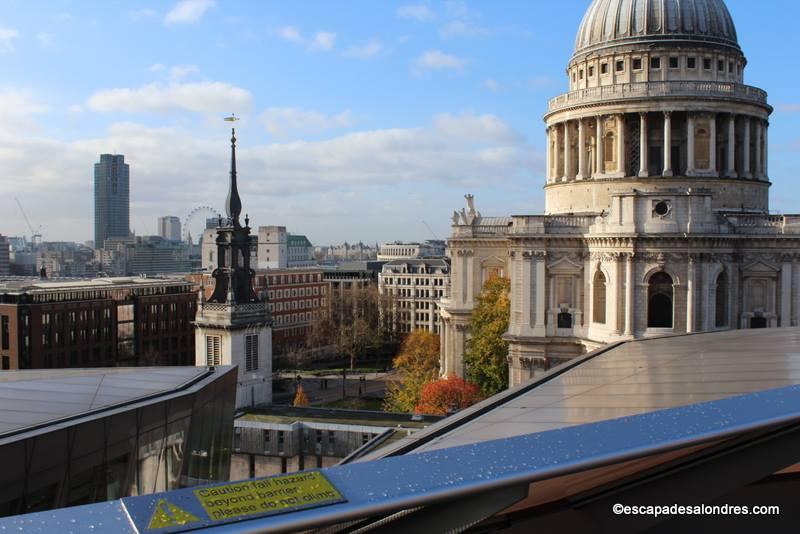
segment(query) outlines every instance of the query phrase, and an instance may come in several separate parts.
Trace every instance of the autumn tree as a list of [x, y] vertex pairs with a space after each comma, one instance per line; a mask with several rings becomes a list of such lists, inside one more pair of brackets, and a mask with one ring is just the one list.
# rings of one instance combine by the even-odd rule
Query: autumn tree
[[387, 382], [387, 394], [384, 405], [386, 411], [412, 412], [419, 401], [420, 390], [425, 384], [434, 380], [438, 377], [439, 369], [439, 337], [427, 331], [418, 329], [413, 331], [406, 336], [401, 345], [400, 350], [393, 360], [393, 367], [399, 373], [400, 382]]
[[302, 385], [298, 384], [295, 395], [293, 400], [292, 405], [298, 407], [305, 407], [309, 406], [309, 400], [306, 394]]
[[455, 376], [451, 376], [427, 383], [421, 389], [418, 403], [414, 409], [415, 413], [434, 415], [446, 415], [453, 409], [459, 410], [469, 407], [482, 399], [479, 388], [475, 385]]
[[467, 342], [464, 357], [465, 371], [467, 380], [477, 385], [484, 396], [491, 396], [505, 389], [508, 384], [508, 367], [507, 362], [508, 342], [501, 339], [508, 329], [510, 314], [510, 282], [507, 278], [492, 276], [485, 282], [469, 322], [471, 337]]

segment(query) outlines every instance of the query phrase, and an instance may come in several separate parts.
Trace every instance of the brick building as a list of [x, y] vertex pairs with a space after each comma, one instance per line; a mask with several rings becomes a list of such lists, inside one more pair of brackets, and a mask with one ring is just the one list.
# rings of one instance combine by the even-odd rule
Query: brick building
[[158, 365], [194, 365], [194, 336], [191, 322], [195, 316], [196, 300], [191, 284], [182, 280], [120, 277], [73, 280], [8, 279], [0, 281], [0, 362], [3, 369], [26, 369]]
[[[257, 293], [267, 291], [268, 305], [272, 318], [272, 344], [273, 356], [280, 357], [296, 351], [305, 351], [314, 323], [328, 316], [330, 308], [330, 283], [324, 279], [322, 271], [317, 269], [270, 269], [268, 270], [256, 270], [254, 281], [254, 288]], [[199, 288], [201, 278], [206, 299], [212, 294], [214, 283], [209, 272], [191, 274], [186, 277]]]

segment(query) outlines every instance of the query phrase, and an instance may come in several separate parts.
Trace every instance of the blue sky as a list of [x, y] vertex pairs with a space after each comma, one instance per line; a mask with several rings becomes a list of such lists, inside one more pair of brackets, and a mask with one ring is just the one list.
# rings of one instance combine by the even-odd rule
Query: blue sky
[[[0, 234], [28, 234], [13, 199], [18, 197], [46, 240], [86, 240], [92, 236], [92, 166], [100, 152], [124, 153], [131, 164], [132, 190], [131, 224], [139, 234], [155, 233], [157, 216], [171, 214], [183, 217], [197, 205], [223, 208], [228, 166], [228, 133], [222, 116], [237, 113], [243, 205], [256, 225], [282, 224], [318, 243], [430, 239], [425, 220], [440, 238], [448, 235], [449, 215], [463, 204], [463, 193], [474, 192], [478, 209], [489, 216], [543, 211], [544, 129], [541, 119], [547, 99], [566, 90], [565, 67], [571, 53], [574, 35], [589, 0], [449, 2], [304, 1], [300, 2], [213, 0], [99, 2], [1, 0], [0, 13]], [[787, 0], [728, 0], [748, 64], [745, 82], [766, 89], [774, 108], [769, 136], [772, 210], [797, 213], [800, 167], [800, 100], [796, 92], [799, 3]]]

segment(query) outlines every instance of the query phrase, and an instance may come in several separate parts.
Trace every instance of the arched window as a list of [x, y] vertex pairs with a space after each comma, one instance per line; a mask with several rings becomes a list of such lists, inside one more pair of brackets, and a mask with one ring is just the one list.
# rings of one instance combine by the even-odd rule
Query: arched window
[[593, 285], [593, 322], [598, 323], [605, 324], [606, 320], [606, 280], [604, 275], [599, 269], [594, 276]]
[[648, 327], [655, 328], [673, 328], [673, 280], [666, 272], [659, 272], [650, 277], [648, 288]]
[[615, 161], [615, 136], [613, 132], [608, 132], [605, 136], [603, 140], [603, 152], [605, 165], [607, 170], [613, 170], [612, 165]]
[[728, 326], [728, 278], [726, 272], [724, 271], [719, 274], [716, 283], [715, 319], [715, 326], [719, 328]]

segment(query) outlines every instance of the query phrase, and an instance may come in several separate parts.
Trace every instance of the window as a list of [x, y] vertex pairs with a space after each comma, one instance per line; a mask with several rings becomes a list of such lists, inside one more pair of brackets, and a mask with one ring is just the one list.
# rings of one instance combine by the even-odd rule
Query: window
[[624, 60], [617, 60], [615, 64], [615, 68], [616, 72], [620, 72], [624, 71]]
[[1, 319], [2, 323], [0, 327], [0, 338], [2, 342], [2, 349], [9, 350], [9, 346], [10, 342], [9, 337], [9, 318], [7, 315], [3, 315]]
[[589, 66], [588, 69], [588, 75], [589, 77], [593, 77], [594, 75], [594, 66]]
[[657, 272], [651, 276], [648, 285], [648, 327], [659, 328], [673, 328], [673, 280], [666, 272]]
[[271, 439], [271, 431], [269, 430], [262, 430], [263, 445], [264, 452], [269, 451]]
[[608, 72], [608, 63], [602, 63], [600, 67], [601, 74], [607, 74]]
[[653, 69], [660, 69], [660, 57], [651, 57], [650, 62], [650, 68]]
[[574, 71], [572, 74], [572, 79], [573, 83], [576, 82], [576, 75]]
[[728, 64], [728, 71], [729, 73], [733, 73], [734, 69], [734, 64], [731, 60]]
[[206, 338], [206, 360], [208, 366], [213, 366], [220, 365], [221, 361], [221, 336], [207, 335]]
[[593, 322], [604, 324], [606, 321], [606, 280], [604, 274], [598, 270], [594, 276], [593, 287]]
[[724, 60], [720, 60], [722, 59], [718, 60], [717, 69], [718, 71], [723, 72], [725, 68], [724, 65]]
[[258, 369], [258, 335], [245, 335], [245, 371], [254, 371]]
[[583, 69], [580, 69], [579, 72], [579, 79], [582, 80], [583, 80], [584, 76], [584, 72]]
[[2, 356], [2, 370], [9, 370], [10, 368], [10, 358], [7, 356]]
[[234, 441], [234, 450], [239, 451], [241, 448], [241, 429], [239, 428], [235, 428]]
[[329, 430], [328, 433], [328, 444], [331, 446], [335, 444], [335, 432], [331, 430]]
[[669, 68], [671, 69], [675, 69], [679, 68], [679, 57], [675, 56], [670, 56], [669, 59]]
[[703, 66], [704, 70], [711, 70], [711, 59], [709, 58], [703, 58]]
[[726, 274], [723, 270], [717, 278], [716, 286], [715, 319], [715, 326], [719, 328], [728, 326], [728, 279]]
[[690, 69], [695, 69], [696, 67], [696, 58], [692, 56], [688, 57], [687, 58], [687, 68]]
[[642, 59], [640, 58], [633, 58], [632, 63], [632, 69], [635, 70], [641, 70], [642, 68]]

